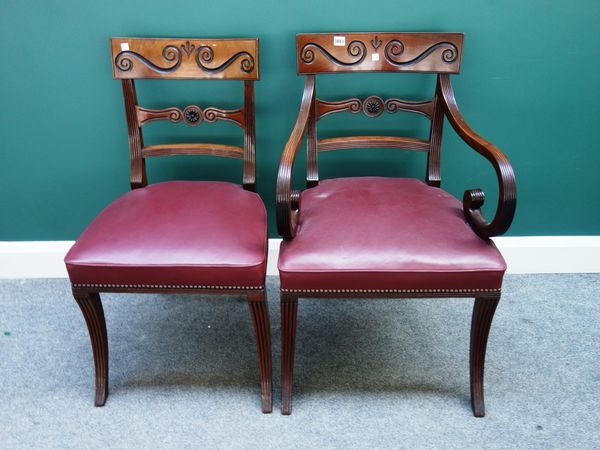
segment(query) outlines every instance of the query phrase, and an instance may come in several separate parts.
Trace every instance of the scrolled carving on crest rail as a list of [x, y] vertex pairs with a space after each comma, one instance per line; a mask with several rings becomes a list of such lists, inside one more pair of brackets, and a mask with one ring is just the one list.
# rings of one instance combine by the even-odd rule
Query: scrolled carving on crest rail
[[348, 45], [346, 50], [349, 56], [359, 59], [347, 62], [342, 61], [331, 54], [325, 48], [318, 44], [313, 42], [306, 43], [302, 48], [300, 53], [302, 61], [305, 63], [310, 64], [315, 60], [315, 52], [313, 48], [318, 49], [320, 53], [332, 62], [338, 65], [345, 66], [353, 66], [361, 63], [365, 58], [367, 51], [366, 45], [361, 40], [353, 40]]
[[130, 50], [124, 50], [117, 54], [115, 58], [115, 67], [124, 72], [126, 72], [132, 69], [134, 63], [131, 57], [136, 59], [152, 70], [158, 73], [169, 73], [178, 69], [182, 61], [182, 54], [180, 49], [174, 45], [166, 45], [162, 51], [162, 58], [167, 62], [173, 62], [173, 65], [166, 67], [162, 67], [154, 63], [137, 52]]
[[248, 51], [241, 51], [236, 53], [220, 65], [216, 67], [210, 67], [204, 64], [213, 62], [214, 56], [214, 52], [212, 48], [206, 45], [198, 47], [195, 54], [195, 59], [197, 64], [200, 69], [213, 73], [220, 72], [224, 70], [232, 64], [239, 58], [241, 58], [240, 67], [243, 72], [248, 73], [252, 72], [255, 66], [254, 58]]
[[449, 64], [453, 62], [457, 59], [459, 51], [455, 44], [446, 41], [437, 43], [429, 47], [417, 56], [409, 60], [401, 61], [397, 58], [404, 53], [405, 47], [401, 41], [397, 39], [391, 39], [386, 45], [384, 51], [384, 56], [389, 63], [398, 66], [405, 66], [415, 64], [425, 59], [435, 51], [440, 48], [447, 47], [442, 53], [441, 56], [442, 61]]

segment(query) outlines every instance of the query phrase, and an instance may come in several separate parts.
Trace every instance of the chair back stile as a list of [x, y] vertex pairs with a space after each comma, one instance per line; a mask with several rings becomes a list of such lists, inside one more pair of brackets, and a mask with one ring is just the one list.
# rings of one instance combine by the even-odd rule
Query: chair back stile
[[[363, 99], [351, 98], [335, 101], [329, 101], [316, 97], [312, 105], [307, 126], [307, 188], [318, 185], [318, 152], [358, 148], [391, 148], [428, 152], [426, 182], [431, 186], [439, 187], [441, 182], [440, 166], [442, 129], [444, 116], [439, 89], [439, 74], [455, 74], [460, 72], [464, 33], [309, 33], [296, 35], [298, 73], [312, 79], [321, 74], [359, 72], [388, 72], [437, 73], [438, 79], [435, 94], [430, 100], [412, 101], [392, 97], [384, 99], [376, 95], [371, 95]], [[391, 114], [402, 111], [418, 114], [427, 117], [431, 123], [428, 140], [397, 136], [346, 136], [318, 140], [317, 122], [325, 116], [341, 112], [362, 113], [368, 117], [375, 118], [386, 112]]]
[[[123, 92], [130, 147], [130, 182], [132, 190], [147, 185], [145, 158], [170, 155], [214, 155], [243, 160], [243, 187], [254, 192], [256, 183], [255, 168], [254, 82], [259, 79], [258, 39], [173, 39], [151, 38], [112, 38], [110, 42], [114, 79], [121, 79]], [[161, 109], [150, 109], [138, 105], [135, 83], [135, 79], [181, 79], [240, 80], [244, 82], [242, 108], [230, 110], [210, 106], [203, 108], [193, 104], [182, 108], [171, 106]], [[182, 122], [190, 126], [197, 126], [204, 122], [228, 121], [244, 129], [243, 147], [209, 143], [166, 144], [144, 146], [142, 127], [149, 122], [167, 120], [173, 123]]]

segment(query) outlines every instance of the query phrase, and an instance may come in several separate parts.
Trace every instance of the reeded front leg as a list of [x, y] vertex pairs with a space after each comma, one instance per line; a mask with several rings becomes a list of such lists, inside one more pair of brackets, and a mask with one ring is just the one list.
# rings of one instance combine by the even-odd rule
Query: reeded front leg
[[281, 412], [285, 415], [291, 414], [292, 408], [293, 373], [294, 363], [297, 305], [298, 297], [293, 295], [282, 293], [281, 296], [281, 378], [282, 400]]
[[248, 303], [251, 315], [256, 341], [257, 350], [259, 362], [259, 374], [261, 389], [261, 405], [263, 414], [272, 412], [272, 368], [271, 355], [270, 326], [268, 308], [266, 303], [264, 290], [251, 292], [247, 295]]
[[484, 417], [485, 413], [484, 398], [484, 367], [486, 350], [489, 332], [495, 311], [499, 301], [500, 297], [495, 298], [476, 298], [473, 310], [471, 329], [470, 358], [470, 372], [471, 400], [474, 417]]
[[104, 314], [99, 294], [82, 291], [73, 290], [73, 294], [84, 316], [90, 336], [94, 360], [96, 389], [95, 398], [95, 406], [104, 406], [108, 395], [108, 344], [106, 327]]

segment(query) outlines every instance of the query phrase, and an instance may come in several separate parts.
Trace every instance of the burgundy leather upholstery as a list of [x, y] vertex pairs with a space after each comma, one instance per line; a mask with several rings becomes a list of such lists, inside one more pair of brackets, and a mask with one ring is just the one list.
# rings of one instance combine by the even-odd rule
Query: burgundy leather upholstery
[[294, 239], [282, 241], [278, 263], [283, 290], [485, 290], [500, 289], [506, 266], [504, 260], [492, 241], [480, 239], [465, 221], [461, 202], [441, 189], [429, 186], [420, 180], [399, 178], [359, 177], [324, 180], [315, 187], [302, 192], [300, 199], [301, 208], [297, 233]]
[[197, 287], [263, 287], [266, 270], [266, 210], [259, 196], [232, 183], [195, 181], [173, 181], [154, 184], [126, 193], [103, 210], [82, 234], [64, 259], [72, 284], [93, 284], [126, 286], [137, 285], [160, 287], [192, 286]]

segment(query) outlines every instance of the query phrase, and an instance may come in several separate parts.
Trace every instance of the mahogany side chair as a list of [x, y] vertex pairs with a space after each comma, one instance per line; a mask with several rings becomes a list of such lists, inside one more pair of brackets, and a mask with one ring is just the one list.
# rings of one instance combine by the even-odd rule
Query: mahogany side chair
[[[428, 298], [475, 297], [471, 328], [470, 357], [471, 402], [474, 416], [484, 416], [483, 374], [486, 345], [493, 316], [500, 297], [505, 262], [490, 238], [505, 232], [512, 222], [516, 204], [516, 190], [513, 169], [502, 152], [471, 129], [458, 110], [449, 75], [459, 73], [463, 46], [463, 33], [326, 33], [297, 35], [297, 73], [306, 76], [301, 106], [296, 122], [282, 154], [277, 179], [277, 221], [279, 234], [283, 237], [278, 264], [281, 281], [282, 414], [291, 414], [297, 308], [298, 298]], [[442, 128], [445, 117], [465, 142], [489, 161], [495, 169], [499, 187], [499, 198], [494, 218], [489, 223], [480, 211], [485, 195], [480, 189], [466, 190], [462, 203], [440, 188], [440, 161]], [[423, 102], [373, 96], [332, 101], [316, 98], [315, 78], [319, 73], [382, 72], [436, 73], [437, 81], [434, 97]], [[387, 148], [427, 152], [427, 167], [424, 181], [408, 178], [360, 177], [330, 179], [319, 182], [317, 155], [321, 152], [354, 148]], [[404, 111], [424, 115], [431, 123], [428, 140], [395, 136], [352, 136], [317, 139], [317, 122], [325, 116], [343, 111], [362, 113], [369, 117]], [[301, 192], [292, 189], [291, 182], [294, 161], [305, 132], [307, 136], [307, 189]]]
[[[108, 393], [108, 347], [106, 325], [100, 297], [100, 292], [143, 293], [217, 294], [245, 296], [248, 301], [258, 352], [262, 412], [272, 411], [272, 380], [269, 319], [265, 296], [267, 242], [266, 209], [255, 189], [255, 148], [254, 81], [259, 79], [258, 39], [183, 39], [111, 38], [113, 78], [121, 80], [129, 138], [131, 190], [107, 206], [83, 232], [65, 258], [74, 296], [83, 313], [91, 337], [96, 381], [95, 406], [104, 406]], [[223, 79], [243, 81], [243, 106], [234, 110], [189, 105], [184, 108], [172, 106], [162, 109], [150, 109], [138, 105], [134, 79]], [[145, 158], [168, 155], [213, 155], [243, 160], [243, 185], [214, 181], [171, 181], [147, 184]], [[204, 122], [229, 121], [243, 129], [243, 147], [208, 143], [144, 145], [141, 128], [150, 122], [162, 120], [196, 126]]]

